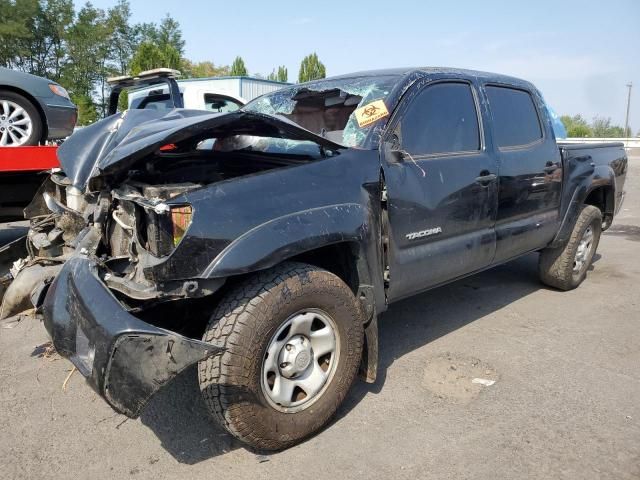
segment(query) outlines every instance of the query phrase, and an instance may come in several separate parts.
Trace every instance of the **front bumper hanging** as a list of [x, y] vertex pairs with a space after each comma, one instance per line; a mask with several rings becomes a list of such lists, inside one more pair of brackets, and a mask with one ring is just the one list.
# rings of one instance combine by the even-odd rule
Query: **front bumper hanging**
[[151, 325], [129, 314], [98, 277], [96, 263], [86, 256], [79, 255], [67, 261], [49, 289], [43, 304], [44, 324], [58, 352], [72, 362], [95, 390], [116, 410], [132, 418], [137, 417], [152, 395], [184, 369], [199, 361], [220, 353], [224, 350], [222, 346], [203, 342]]

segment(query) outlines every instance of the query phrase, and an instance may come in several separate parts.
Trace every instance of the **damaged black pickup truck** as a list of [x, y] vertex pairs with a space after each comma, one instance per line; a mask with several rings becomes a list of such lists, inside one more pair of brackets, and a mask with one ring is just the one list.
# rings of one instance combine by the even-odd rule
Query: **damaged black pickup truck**
[[539, 271], [543, 283], [565, 291], [577, 287], [587, 275], [602, 230], [608, 228], [622, 201], [627, 159], [622, 143], [593, 146], [557, 144], [542, 96], [529, 82], [499, 75], [462, 70], [429, 68], [365, 72], [293, 86], [260, 97], [236, 112], [217, 114], [177, 109], [168, 112], [132, 111], [112, 116], [74, 134], [58, 149], [62, 170], [51, 174], [25, 213], [31, 220], [27, 257], [16, 262], [2, 306], [2, 318], [35, 307], [60, 354], [70, 359], [91, 385], [116, 410], [135, 418], [153, 393], [187, 367], [197, 362], [201, 392], [213, 416], [237, 438], [260, 449], [280, 449], [293, 445], [322, 428], [339, 407], [358, 371], [367, 381], [375, 380], [378, 348], [377, 319], [390, 303], [532, 252], [540, 252]]

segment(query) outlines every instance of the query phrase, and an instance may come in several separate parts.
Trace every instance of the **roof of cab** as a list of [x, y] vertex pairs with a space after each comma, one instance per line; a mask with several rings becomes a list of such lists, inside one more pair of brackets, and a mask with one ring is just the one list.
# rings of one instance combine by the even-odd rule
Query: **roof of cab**
[[506, 75], [489, 72], [465, 69], [445, 67], [406, 67], [404, 68], [396, 68], [382, 69], [362, 71], [329, 77], [325, 80], [348, 78], [386, 76], [403, 76], [417, 72], [429, 75], [456, 75], [509, 84], [518, 85], [533, 86], [530, 82], [519, 78]]

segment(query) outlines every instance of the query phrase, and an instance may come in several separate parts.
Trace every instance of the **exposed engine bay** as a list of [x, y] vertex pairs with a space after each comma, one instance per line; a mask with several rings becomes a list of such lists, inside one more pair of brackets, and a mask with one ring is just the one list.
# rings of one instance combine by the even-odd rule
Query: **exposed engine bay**
[[[108, 286], [132, 307], [137, 305], [135, 300], [163, 300], [205, 296], [212, 292], [207, 283], [218, 285], [217, 281], [185, 281], [167, 282], [159, 286], [144, 272], [144, 267], [157, 263], [170, 254], [182, 239], [191, 222], [192, 208], [187, 202], [181, 203], [170, 202], [177, 197], [184, 198], [190, 193], [208, 185], [310, 161], [312, 157], [296, 155], [286, 158], [277, 155], [203, 150], [199, 142], [200, 149], [173, 145], [138, 162], [135, 168], [128, 171], [124, 180], [118, 179], [118, 186], [108, 183], [108, 178], [94, 179], [90, 184], [88, 193], [84, 194], [61, 172], [55, 173], [43, 184], [34, 201], [26, 210], [32, 222], [27, 242], [29, 257], [15, 264], [12, 272], [15, 278], [25, 267], [37, 265], [48, 270], [48, 278], [55, 276], [57, 268], [77, 250], [79, 241], [90, 227], [98, 235], [92, 253], [100, 262], [102, 278]], [[27, 289], [36, 287], [30, 283]], [[7, 317], [15, 308], [10, 312], [3, 312]]]

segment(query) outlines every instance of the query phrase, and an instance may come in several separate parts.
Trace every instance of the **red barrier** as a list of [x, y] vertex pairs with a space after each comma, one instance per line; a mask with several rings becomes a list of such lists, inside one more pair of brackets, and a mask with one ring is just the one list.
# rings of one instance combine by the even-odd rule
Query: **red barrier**
[[0, 172], [14, 172], [41, 171], [59, 167], [59, 164], [56, 153], [58, 146], [24, 146], [22, 147], [0, 147]]

